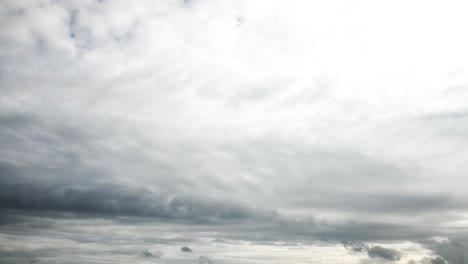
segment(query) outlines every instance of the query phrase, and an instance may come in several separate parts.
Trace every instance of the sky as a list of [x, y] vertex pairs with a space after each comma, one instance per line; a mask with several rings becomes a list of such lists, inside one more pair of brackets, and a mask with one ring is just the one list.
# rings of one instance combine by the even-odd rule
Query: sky
[[261, 264], [308, 263], [339, 264], [468, 264], [468, 68], [467, 1], [281, 0], [1, 0], [0, 5], [0, 263], [80, 263]]

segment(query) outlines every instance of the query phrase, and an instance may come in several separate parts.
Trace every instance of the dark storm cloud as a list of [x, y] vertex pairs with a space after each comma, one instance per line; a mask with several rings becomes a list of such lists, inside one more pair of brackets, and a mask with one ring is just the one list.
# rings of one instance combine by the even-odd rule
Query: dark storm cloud
[[[259, 177], [268, 177], [268, 181], [253, 185], [249, 182], [240, 182], [234, 187], [242, 190], [247, 196], [269, 200], [272, 205], [304, 207], [376, 214], [396, 213], [404, 215], [423, 214], [468, 208], [465, 200], [446, 194], [403, 194], [383, 193], [370, 187], [379, 187], [383, 181], [392, 186], [409, 178], [405, 169], [352, 151], [332, 151], [311, 145], [306, 147], [294, 141], [286, 142], [274, 137], [252, 140], [245, 140], [219, 144], [213, 141], [209, 149], [196, 141], [166, 143], [162, 140], [150, 143], [136, 140], [133, 135], [122, 129], [113, 129], [116, 123], [107, 120], [84, 128], [77, 124], [88, 119], [80, 116], [69, 118], [60, 117], [57, 113], [32, 113], [5, 111], [0, 115], [2, 151], [3, 160], [10, 160], [15, 157], [15, 162], [5, 161], [0, 163], [1, 188], [0, 205], [5, 208], [28, 210], [43, 210], [118, 215], [149, 216], [165, 219], [177, 219], [194, 223], [215, 222], [238, 220], [256, 222], [260, 219], [269, 219], [264, 223], [272, 223], [268, 231], [256, 238], [264, 241], [268, 239], [286, 239], [362, 240], [422, 239], [431, 234], [441, 234], [442, 230], [428, 231], [426, 227], [403, 223], [368, 222], [362, 219], [342, 224], [292, 221], [278, 218], [274, 211], [253, 209], [230, 202], [203, 198], [204, 194], [213, 191], [230, 194], [233, 185], [222, 181], [208, 171], [201, 170], [192, 175], [199, 167], [212, 166], [210, 156], [206, 160], [194, 159], [216, 151], [228, 153], [229, 163], [219, 162], [215, 165], [235, 179], [239, 173], [250, 172]], [[166, 189], [172, 191], [164, 192], [145, 189], [139, 182], [128, 187], [113, 173], [123, 170], [128, 171], [128, 166], [132, 166], [131, 176], [138, 180], [141, 176], [132, 172], [143, 171], [151, 176], [152, 186], [159, 190]], [[162, 160], [152, 158], [145, 152], [149, 147], [159, 151], [167, 157]], [[132, 137], [134, 147], [117, 148], [120, 139]], [[262, 188], [276, 190], [277, 195], [262, 197]], [[338, 181], [348, 183], [337, 193], [334, 185]], [[352, 191], [363, 185], [369, 186], [365, 193]], [[240, 230], [240, 236], [252, 239], [251, 235]], [[286, 225], [285, 231], [271, 231]], [[197, 175], [203, 175], [202, 181], [197, 180]], [[103, 184], [109, 179], [113, 179], [111, 184]], [[271, 170], [266, 175], [261, 169]], [[107, 167], [119, 169], [112, 172]]]
[[[116, 224], [123, 225], [144, 225], [150, 223], [159, 223], [163, 226], [168, 223], [179, 224], [188, 224], [193, 232], [202, 231], [216, 232], [215, 238], [222, 239], [249, 241], [256, 244], [270, 244], [275, 241], [282, 241], [294, 243], [308, 243], [319, 240], [336, 243], [341, 240], [365, 241], [378, 240], [386, 240], [390, 241], [404, 240], [425, 239], [433, 235], [440, 235], [440, 233], [427, 229], [423, 229], [417, 226], [407, 226], [399, 224], [389, 224], [358, 222], [338, 224], [334, 223], [328, 223], [324, 221], [302, 220], [285, 216], [275, 215], [264, 216], [261, 211], [252, 214], [244, 218], [234, 218], [230, 215], [214, 215], [206, 214], [199, 216], [197, 212], [192, 215], [181, 215], [177, 209], [170, 208], [166, 203], [156, 214], [152, 211], [155, 205], [146, 208], [145, 215], [141, 214], [142, 207], [135, 214], [135, 209], [130, 210], [134, 216], [124, 215], [122, 209], [118, 210], [114, 207], [111, 212], [107, 211], [96, 211], [96, 205], [93, 210], [83, 211], [71, 211], [70, 208], [61, 210], [42, 209], [42, 211], [22, 210], [18, 211], [4, 210], [2, 214], [11, 216], [22, 221], [17, 223], [13, 218], [7, 219], [2, 225], [5, 230], [16, 227], [20, 223], [25, 232], [34, 233], [42, 228], [54, 228], [53, 223], [57, 223], [59, 227], [62, 219], [67, 220], [79, 218], [88, 219], [87, 221], [100, 218], [104, 219], [119, 216], [116, 220]], [[190, 232], [180, 237], [166, 239], [151, 237], [147, 237], [143, 240], [148, 243], [174, 244], [197, 243], [196, 239], [191, 237]], [[69, 238], [81, 242], [93, 240], [93, 236], [81, 238], [75, 234]], [[136, 216], [146, 216], [141, 218]]]
[[[257, 241], [261, 242], [289, 240], [296, 241], [307, 241], [316, 239], [340, 241], [344, 239], [355, 241], [410, 239], [422, 239], [444, 232], [406, 223], [370, 222], [360, 219], [339, 224], [310, 217], [306, 220], [280, 216], [274, 210], [254, 208], [225, 199], [203, 198], [203, 191], [185, 183], [185, 173], [166, 163], [160, 165], [157, 160], [146, 160], [143, 145], [138, 144], [134, 151], [124, 152], [108, 148], [96, 147], [102, 140], [110, 141], [122, 135], [104, 135], [105, 127], [83, 129], [66, 120], [50, 118], [44, 118], [39, 115], [11, 113], [2, 115], [0, 122], [7, 128], [0, 132], [6, 147], [2, 151], [2, 155], [9, 157], [20, 151], [26, 160], [20, 164], [4, 161], [0, 162], [0, 207], [35, 212], [39, 210], [58, 212], [154, 217], [168, 221], [181, 221], [192, 224], [215, 223], [228, 226], [232, 221], [248, 223], [252, 229], [247, 226], [237, 226], [226, 232], [221, 232], [223, 237]], [[405, 197], [377, 194], [360, 195], [344, 192], [334, 195], [323, 194], [319, 190], [331, 184], [323, 175], [327, 175], [336, 180], [345, 180], [353, 187], [364, 183], [375, 184], [375, 179], [368, 180], [360, 171], [374, 172], [385, 171], [389, 182], [398, 181], [402, 176], [398, 169], [351, 152], [339, 153], [312, 148], [304, 150], [297, 144], [287, 143], [271, 138], [263, 140], [237, 142], [233, 144], [223, 144], [219, 149], [228, 153], [239, 167], [237, 171], [255, 171], [259, 168], [276, 168], [270, 176], [271, 182], [264, 182], [264, 186], [275, 187], [280, 195], [272, 197], [272, 201], [285, 202], [296, 195], [309, 202], [308, 206], [315, 208], [331, 207], [338, 209], [374, 213], [378, 212], [423, 213], [463, 207], [464, 203], [448, 196], [413, 195]], [[144, 168], [151, 161], [151, 168], [165, 171], [162, 175], [151, 174], [152, 179], [158, 179], [151, 187], [158, 187], [151, 190], [139, 184], [126, 185], [94, 161], [89, 163], [89, 157], [104, 158], [107, 165], [120, 167], [130, 161]], [[190, 153], [178, 152], [165, 154], [193, 165], [188, 155], [205, 151], [194, 143]], [[205, 178], [202, 190], [219, 191], [218, 183]], [[242, 182], [243, 187], [252, 189], [247, 195], [256, 194], [261, 186], [251, 186]], [[46, 159], [35, 160], [34, 154], [43, 150], [48, 154]], [[231, 190], [227, 184], [219, 182], [227, 193]], [[181, 186], [192, 187], [184, 192], [176, 191]], [[311, 160], [321, 161], [321, 164], [308, 165]], [[51, 166], [43, 163], [52, 162], [56, 156], [57, 161]], [[312, 171], [317, 179], [307, 177]], [[358, 175], [354, 180], [348, 175]], [[292, 205], [304, 205], [296, 201]], [[227, 165], [219, 163], [220, 169]]]
[[226, 221], [242, 219], [269, 218], [276, 216], [274, 212], [255, 210], [245, 206], [238, 205], [234, 203], [203, 200], [193, 197], [152, 192], [143, 188], [131, 188], [123, 186], [104, 184], [96, 184], [91, 186], [83, 185], [74, 185], [74, 183], [49, 183], [26, 181], [8, 184], [0, 183], [0, 207], [11, 209], [56, 211], [120, 215], [149, 216], [167, 219], [189, 220], [195, 222], [218, 221], [222, 219]]

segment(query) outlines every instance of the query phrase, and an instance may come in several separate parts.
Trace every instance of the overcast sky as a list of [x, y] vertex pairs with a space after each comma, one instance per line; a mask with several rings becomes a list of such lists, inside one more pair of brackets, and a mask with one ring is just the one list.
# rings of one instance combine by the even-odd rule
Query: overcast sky
[[467, 1], [412, 1], [187, 0], [1, 0], [0, 5], [0, 263], [238, 263], [468, 264], [468, 6]]

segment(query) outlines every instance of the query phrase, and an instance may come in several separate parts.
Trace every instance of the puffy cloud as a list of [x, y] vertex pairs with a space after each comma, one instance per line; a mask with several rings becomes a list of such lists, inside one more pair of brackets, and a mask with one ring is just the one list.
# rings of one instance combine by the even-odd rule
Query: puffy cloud
[[192, 249], [187, 246], [185, 246], [180, 249], [182, 252], [191, 253], [193, 252]]

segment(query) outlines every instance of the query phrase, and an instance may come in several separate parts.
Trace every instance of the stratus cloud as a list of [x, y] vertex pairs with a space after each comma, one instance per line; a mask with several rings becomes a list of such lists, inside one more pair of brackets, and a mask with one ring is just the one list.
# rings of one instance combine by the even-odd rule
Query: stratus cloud
[[254, 219], [259, 217], [265, 220], [276, 218], [276, 213], [272, 211], [264, 211], [233, 203], [204, 200], [194, 197], [165, 193], [156, 193], [140, 188], [134, 189], [127, 187], [115, 185], [73, 185], [69, 183], [51, 183], [33, 182], [2, 185], [0, 187], [0, 208], [36, 210], [91, 213], [117, 215], [142, 216], [149, 216], [163, 219], [186, 220], [193, 222], [216, 222], [223, 219], [229, 221]]

